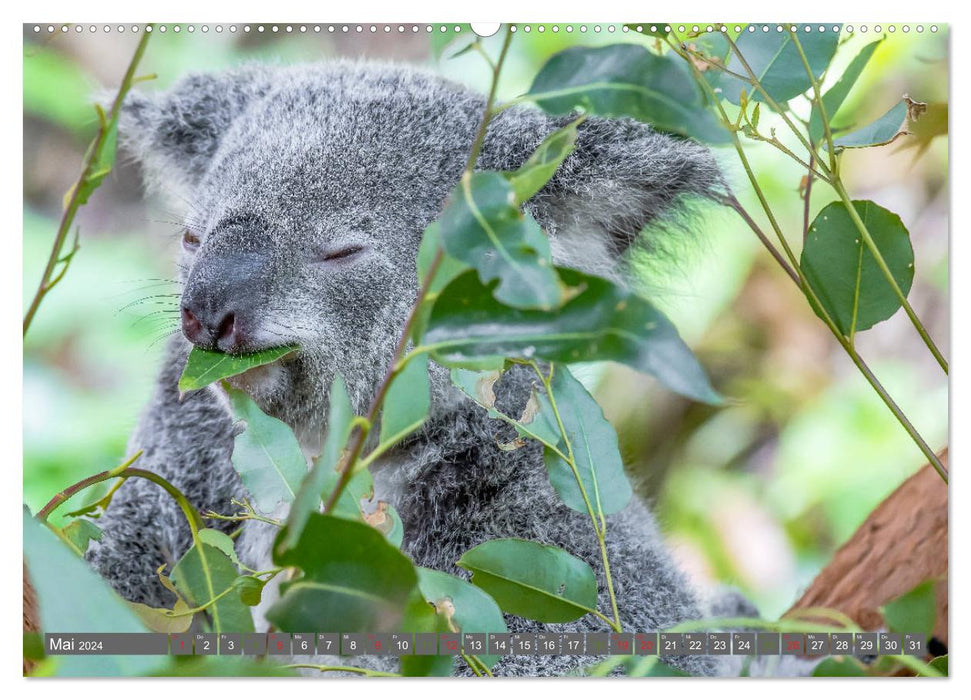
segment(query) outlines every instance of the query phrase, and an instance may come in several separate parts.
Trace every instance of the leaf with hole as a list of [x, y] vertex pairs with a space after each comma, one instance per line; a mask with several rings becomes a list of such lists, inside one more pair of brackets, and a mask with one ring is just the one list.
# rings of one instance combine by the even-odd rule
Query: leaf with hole
[[302, 569], [303, 575], [281, 585], [281, 598], [267, 611], [267, 619], [279, 629], [292, 632], [313, 629], [353, 633], [376, 633], [398, 631], [406, 605], [417, 586], [417, 577], [411, 561], [393, 546], [374, 528], [366, 524], [332, 516], [312, 513], [295, 546], [283, 551], [274, 546], [274, 564]]
[[[595, 515], [607, 515], [615, 513], [627, 506], [633, 494], [623, 466], [615, 430], [605, 417], [601, 408], [580, 382], [575, 379], [565, 365], [556, 365], [553, 371], [552, 391], [563, 425], [571, 445], [575, 464], [583, 490], [578, 485], [577, 476], [567, 461], [549, 447], [544, 448], [544, 460], [551, 483], [559, 496], [568, 507], [582, 513], [588, 512], [584, 491]], [[554, 414], [548, 396], [541, 396], [541, 410], [549, 415]], [[566, 443], [560, 440], [558, 446], [560, 451], [569, 456]]]
[[232, 355], [193, 347], [189, 354], [186, 366], [180, 378], [178, 386], [181, 393], [203, 388], [221, 379], [237, 375], [254, 368], [274, 362], [295, 351], [297, 347], [283, 346], [243, 355]]
[[84, 518], [76, 518], [63, 528], [61, 532], [78, 550], [82, 556], [85, 554], [91, 541], [101, 541], [103, 534], [101, 529], [91, 521]]
[[[808, 283], [841, 333], [849, 337], [891, 317], [901, 306], [900, 301], [878, 265], [842, 202], [833, 202], [820, 211], [810, 226], [801, 257], [801, 268]], [[868, 200], [855, 200], [852, 205], [863, 222], [904, 295], [910, 291], [914, 273], [914, 256], [908, 232], [898, 216]], [[823, 317], [822, 312], [813, 306], [818, 316]]]
[[472, 573], [472, 583], [486, 591], [496, 602], [504, 612], [547, 623], [568, 622], [579, 618], [595, 610], [597, 603], [597, 585], [594, 573], [588, 564], [561, 549], [521, 539], [496, 539], [481, 544], [464, 553], [456, 564]]
[[495, 408], [496, 398], [493, 387], [501, 376], [501, 371], [477, 372], [458, 368], [451, 371], [451, 382], [476, 403], [487, 410], [489, 416], [493, 418], [505, 417], [513, 425], [520, 437], [535, 439], [545, 445], [556, 445], [560, 438], [560, 433], [550, 410], [542, 410], [539, 394], [534, 387], [519, 419], [502, 413]]
[[264, 513], [271, 513], [282, 503], [291, 503], [294, 499], [302, 481], [307, 473], [307, 461], [296, 437], [290, 427], [282, 421], [266, 414], [243, 392], [226, 387], [235, 417], [245, 423], [245, 430], [235, 438], [232, 460], [233, 465], [252, 498], [255, 506]]
[[526, 95], [543, 109], [554, 114], [566, 114], [579, 110], [605, 117], [630, 117], [650, 124], [660, 130], [687, 136], [711, 143], [726, 143], [731, 139], [706, 106], [701, 92], [681, 59], [671, 54], [660, 56], [637, 44], [615, 44], [596, 48], [572, 47], [555, 54], [540, 70]]
[[[425, 599], [440, 613], [444, 615], [450, 624], [447, 631], [467, 633], [504, 633], [508, 631], [502, 612], [498, 605], [483, 589], [454, 576], [440, 571], [419, 567], [417, 570], [420, 590]], [[479, 657], [490, 669], [500, 658], [496, 656], [480, 655]]]
[[[743, 90], [748, 92], [749, 100], [765, 101], [764, 95], [746, 79], [750, 76], [745, 66], [746, 62], [765, 91], [778, 103], [786, 102], [812, 88], [812, 82], [796, 44], [788, 31], [766, 33], [743, 31], [735, 43], [745, 62], [733, 51], [726, 66], [727, 71], [744, 76], [746, 80], [726, 73], [721, 81], [722, 94], [729, 101], [737, 105]], [[839, 42], [839, 33], [832, 31], [828, 26], [825, 32], [798, 32], [797, 38], [814, 77], [818, 80], [827, 68], [835, 53]]]
[[483, 282], [499, 281], [493, 292], [498, 301], [509, 306], [548, 310], [560, 306], [566, 297], [566, 289], [559, 279], [552, 264], [550, 244], [544, 232], [531, 216], [520, 211], [513, 186], [502, 173], [484, 172], [464, 178], [454, 190], [446, 207], [439, 220], [439, 226], [442, 244], [449, 255], [475, 268]]
[[913, 101], [905, 97], [881, 117], [873, 122], [840, 137], [834, 140], [834, 148], [840, 149], [877, 147], [887, 145], [910, 133], [908, 129], [910, 123], [917, 121], [926, 109], [926, 104]]
[[607, 280], [565, 268], [557, 268], [564, 282], [575, 289], [575, 295], [561, 308], [553, 312], [507, 308], [496, 302], [489, 287], [482, 285], [474, 272], [464, 273], [454, 280], [438, 299], [432, 311], [422, 345], [431, 351], [434, 359], [445, 366], [472, 369], [501, 369], [506, 358], [535, 359], [568, 363], [599, 360], [613, 360], [654, 376], [667, 387], [690, 398], [710, 403], [719, 403], [721, 399], [711, 386], [702, 368], [671, 322], [650, 303], [633, 292]]

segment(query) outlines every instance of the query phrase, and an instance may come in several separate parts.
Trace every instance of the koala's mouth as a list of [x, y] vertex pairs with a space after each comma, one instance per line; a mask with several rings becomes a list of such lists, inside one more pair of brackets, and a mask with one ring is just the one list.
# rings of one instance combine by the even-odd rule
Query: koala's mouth
[[274, 362], [254, 367], [239, 374], [228, 377], [226, 381], [233, 387], [245, 392], [255, 399], [273, 394], [283, 383], [286, 373], [282, 363], [287, 358], [280, 358]]

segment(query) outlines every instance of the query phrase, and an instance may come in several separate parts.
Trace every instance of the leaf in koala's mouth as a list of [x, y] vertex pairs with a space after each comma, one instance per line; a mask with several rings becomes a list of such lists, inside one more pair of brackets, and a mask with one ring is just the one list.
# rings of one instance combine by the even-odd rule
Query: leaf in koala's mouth
[[231, 355], [220, 352], [205, 350], [195, 347], [190, 352], [187, 363], [178, 385], [180, 392], [184, 392], [201, 389], [218, 380], [237, 375], [259, 366], [271, 363], [295, 351], [296, 346], [282, 346], [242, 355]]

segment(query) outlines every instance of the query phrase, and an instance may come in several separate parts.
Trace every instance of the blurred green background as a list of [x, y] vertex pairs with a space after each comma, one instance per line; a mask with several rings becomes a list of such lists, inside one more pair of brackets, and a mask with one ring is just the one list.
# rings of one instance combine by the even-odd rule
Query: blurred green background
[[[580, 369], [619, 431], [624, 455], [640, 492], [651, 501], [681, 563], [701, 585], [722, 581], [740, 586], [770, 616], [782, 614], [869, 512], [925, 460], [805, 302], [743, 224], [729, 212], [709, 210], [697, 225], [699, 235], [680, 249], [677, 259], [645, 267], [644, 288], [673, 319], [730, 402], [720, 410], [692, 404], [658, 388], [653, 381], [619, 366], [591, 366]], [[44, 302], [24, 346], [24, 501], [35, 511], [62, 487], [123, 461], [126, 439], [151, 389], [166, 334], [175, 329], [173, 274], [181, 211], [141, 190], [138, 168], [122, 156], [112, 174], [77, 217], [82, 247], [64, 280]], [[33, 295], [57, 227], [63, 195], [76, 179], [84, 152], [96, 128], [91, 96], [117, 86], [138, 38], [129, 31], [35, 31], [24, 27], [24, 309]], [[470, 39], [462, 33], [376, 27], [299, 30], [231, 31], [168, 26], [152, 38], [138, 73], [158, 75], [139, 89], [161, 90], [189, 71], [216, 70], [250, 60], [289, 63], [349, 57], [412, 62], [484, 91], [489, 69], [474, 51], [452, 57]], [[854, 198], [869, 198], [899, 214], [911, 233], [916, 253], [916, 275], [910, 301], [945, 354], [949, 343], [948, 252], [948, 143], [945, 135], [921, 150], [905, 138], [890, 146], [845, 154], [842, 172]], [[937, 32], [887, 34], [836, 122], [861, 123], [880, 116], [904, 94], [931, 104], [948, 100], [948, 36], [944, 26]], [[948, 393], [946, 380], [901, 312], [857, 339], [863, 356], [935, 450], [948, 442]], [[548, 56], [568, 46], [631, 41], [654, 45], [656, 40], [603, 25], [600, 31], [519, 25], [501, 85], [501, 99], [521, 94]], [[801, 168], [768, 146], [747, 141], [746, 147], [778, 218], [797, 251], [802, 227]], [[742, 203], [753, 213], [760, 211], [732, 150], [717, 151]], [[879, 37], [857, 31], [847, 37], [826, 80], [831, 84], [860, 47]], [[835, 198], [824, 185], [813, 187], [812, 213]], [[805, 115], [809, 104], [797, 97], [792, 108]], [[495, 56], [498, 36], [483, 43]]]

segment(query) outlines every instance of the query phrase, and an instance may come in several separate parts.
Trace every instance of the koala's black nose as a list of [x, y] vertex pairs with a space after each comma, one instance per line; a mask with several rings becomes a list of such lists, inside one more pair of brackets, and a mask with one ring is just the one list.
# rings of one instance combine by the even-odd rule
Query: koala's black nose
[[183, 305], [181, 309], [182, 329], [185, 336], [192, 344], [207, 349], [218, 350], [229, 353], [242, 352], [246, 346], [246, 335], [236, 313], [228, 311], [208, 309]]

